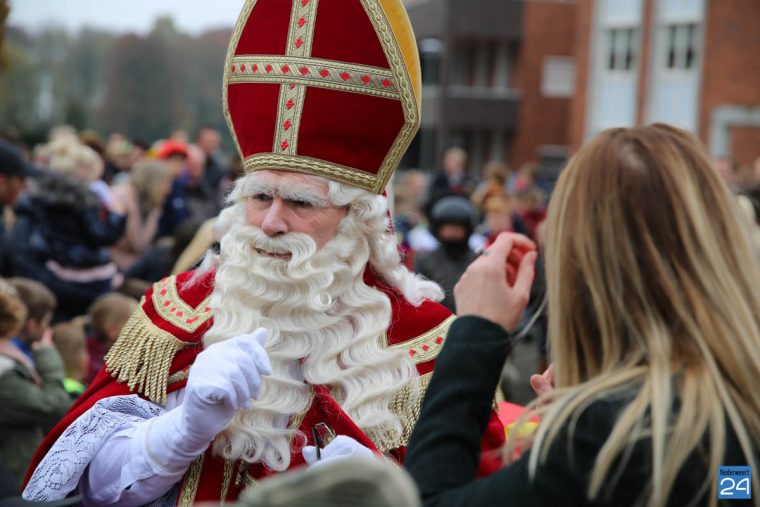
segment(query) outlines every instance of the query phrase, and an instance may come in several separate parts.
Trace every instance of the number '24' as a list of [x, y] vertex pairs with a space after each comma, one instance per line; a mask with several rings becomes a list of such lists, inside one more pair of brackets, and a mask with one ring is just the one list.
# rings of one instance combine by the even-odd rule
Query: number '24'
[[[735, 491], [744, 493], [748, 495], [750, 494], [750, 478], [744, 478], [738, 481], [738, 484], [732, 477], [726, 477], [721, 479], [719, 484], [722, 489], [720, 490], [719, 495], [724, 496], [733, 496]], [[729, 485], [725, 487], [724, 486], [727, 482]]]

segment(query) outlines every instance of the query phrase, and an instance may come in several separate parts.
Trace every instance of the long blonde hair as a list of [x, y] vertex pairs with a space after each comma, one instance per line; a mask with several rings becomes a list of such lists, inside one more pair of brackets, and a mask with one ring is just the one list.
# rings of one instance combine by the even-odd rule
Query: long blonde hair
[[129, 174], [129, 180], [137, 196], [141, 211], [145, 215], [152, 210], [163, 206], [165, 198], [164, 189], [172, 177], [169, 168], [163, 161], [152, 159], [144, 159], [137, 163], [131, 170]]
[[728, 424], [734, 431], [748, 464], [757, 470], [753, 442], [760, 441], [760, 301], [760, 274], [734, 201], [699, 144], [691, 135], [670, 126], [658, 124], [646, 127], [607, 130], [583, 147], [562, 173], [551, 202], [547, 221], [546, 254], [550, 349], [555, 366], [556, 389], [543, 410], [543, 421], [535, 439], [530, 465], [533, 475], [563, 425], [571, 428], [586, 406], [617, 391], [630, 389], [632, 399], [624, 407], [597, 456], [586, 493], [591, 500], [598, 497], [636, 442], [651, 446], [651, 484], [643, 490], [647, 506], [665, 505], [678, 475], [691, 453], [703, 442], [708, 442], [705, 487], [710, 486], [711, 506], [717, 503], [717, 472], [726, 451]]

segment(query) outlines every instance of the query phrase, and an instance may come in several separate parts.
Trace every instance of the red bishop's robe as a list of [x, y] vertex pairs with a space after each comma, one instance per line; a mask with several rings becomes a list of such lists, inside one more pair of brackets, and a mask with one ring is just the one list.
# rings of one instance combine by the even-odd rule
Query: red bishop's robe
[[[208, 307], [215, 274], [211, 271], [190, 287], [184, 286], [192, 273], [186, 273], [163, 279], [148, 290], [107, 357], [105, 366], [84, 394], [78, 399], [64, 419], [48, 435], [35, 455], [25, 482], [51, 447], [69, 425], [101, 399], [112, 396], [135, 394], [157, 403], [165, 404], [167, 394], [185, 387], [190, 367], [198, 353], [203, 349], [202, 338], [212, 324], [212, 310]], [[396, 290], [384, 283], [367, 268], [365, 282], [388, 295], [392, 308], [391, 324], [387, 332], [387, 347], [406, 350], [415, 363], [420, 375], [420, 390], [424, 392], [432, 373], [436, 357], [444, 342], [449, 327], [454, 317], [445, 307], [428, 300], [418, 307], [413, 306]], [[258, 480], [274, 473], [260, 464], [249, 465], [239, 460], [226, 460], [211, 454], [211, 445], [206, 453], [194, 461], [182, 479], [178, 496], [178, 505], [189, 505], [202, 501], [234, 501], [245, 487], [251, 487]], [[370, 437], [355, 425], [332, 396], [329, 386], [313, 386], [314, 398], [307, 412], [291, 418], [291, 427], [298, 426], [313, 446], [311, 429], [317, 422], [324, 422], [338, 434], [347, 435], [373, 450], [383, 452], [402, 462], [412, 425], [408, 423], [400, 440], [390, 441], [381, 436]], [[480, 475], [487, 475], [501, 467], [501, 448], [504, 443], [504, 429], [495, 411], [483, 439]], [[413, 397], [409, 387], [401, 387], [392, 405], [392, 410], [417, 420], [422, 399]], [[293, 445], [291, 467], [304, 465], [300, 446]]]

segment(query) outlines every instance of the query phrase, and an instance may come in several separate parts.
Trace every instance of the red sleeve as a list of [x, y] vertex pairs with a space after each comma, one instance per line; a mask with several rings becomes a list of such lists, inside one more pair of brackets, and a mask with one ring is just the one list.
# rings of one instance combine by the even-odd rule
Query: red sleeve
[[503, 467], [503, 463], [502, 450], [506, 442], [505, 431], [504, 427], [496, 411], [493, 411], [485, 432], [481, 442], [481, 457], [477, 476], [482, 477], [490, 475]]

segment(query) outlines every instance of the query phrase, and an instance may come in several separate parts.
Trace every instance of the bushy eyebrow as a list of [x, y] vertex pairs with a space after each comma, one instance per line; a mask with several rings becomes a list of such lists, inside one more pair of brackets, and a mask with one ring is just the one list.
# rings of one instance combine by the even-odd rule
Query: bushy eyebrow
[[329, 207], [329, 202], [327, 198], [320, 195], [307, 185], [295, 184], [291, 183], [286, 186], [280, 185], [273, 185], [264, 181], [257, 181], [250, 184], [248, 188], [248, 195], [254, 196], [258, 194], [264, 194], [270, 196], [278, 195], [282, 198], [288, 201], [302, 201], [307, 203], [314, 207], [323, 208]]

